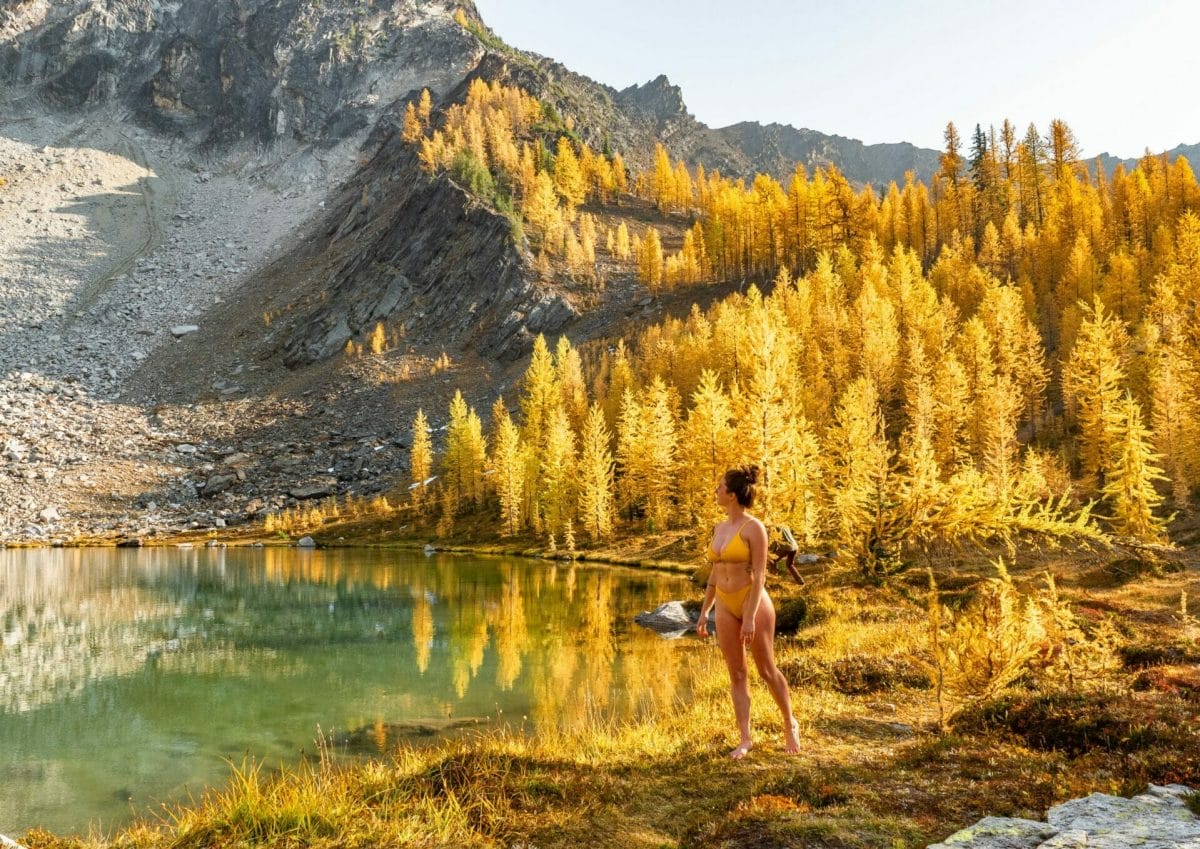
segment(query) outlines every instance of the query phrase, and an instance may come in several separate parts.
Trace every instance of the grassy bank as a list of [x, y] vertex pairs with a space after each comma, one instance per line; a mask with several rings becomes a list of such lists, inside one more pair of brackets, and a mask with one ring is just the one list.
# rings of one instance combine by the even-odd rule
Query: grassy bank
[[[618, 726], [593, 717], [586, 727], [529, 737], [499, 730], [425, 749], [397, 748], [386, 759], [347, 763], [328, 756], [280, 773], [247, 764], [222, 788], [154, 823], [139, 823], [106, 840], [80, 841], [37, 832], [24, 836], [29, 847], [378, 846], [682, 846], [784, 846], [879, 847], [924, 846], [988, 814], [1041, 818], [1049, 805], [1093, 791], [1132, 793], [1150, 782], [1200, 784], [1200, 626], [1196, 618], [1200, 579], [1195, 567], [1079, 556], [1068, 560], [1028, 560], [1015, 566], [1006, 586], [988, 561], [938, 564], [938, 606], [931, 609], [927, 575], [906, 572], [882, 588], [859, 586], [850, 573], [828, 573], [805, 587], [808, 616], [795, 634], [777, 639], [778, 661], [792, 684], [805, 751], [793, 759], [781, 753], [781, 721], [763, 687], [754, 684], [757, 748], [740, 764], [724, 758], [735, 741], [725, 673], [714, 644], [682, 646], [702, 672], [694, 698], [674, 711]], [[970, 648], [971, 670], [992, 663], [994, 675], [973, 678], [938, 652]], [[932, 639], [935, 608], [942, 648]], [[1048, 572], [1058, 578], [1053, 594], [1044, 579]], [[1056, 632], [1044, 619], [1065, 616]], [[1036, 634], [1027, 612], [1040, 610]], [[791, 591], [781, 584], [772, 591], [780, 599]]]

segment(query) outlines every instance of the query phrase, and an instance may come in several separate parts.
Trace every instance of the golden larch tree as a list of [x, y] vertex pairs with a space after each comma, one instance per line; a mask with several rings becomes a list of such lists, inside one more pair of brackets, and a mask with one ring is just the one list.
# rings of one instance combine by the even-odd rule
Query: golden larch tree
[[1097, 295], [1084, 309], [1082, 324], [1062, 377], [1064, 395], [1074, 410], [1078, 428], [1079, 460], [1082, 473], [1096, 490], [1103, 491], [1108, 484], [1108, 475], [1121, 417], [1119, 406], [1125, 388], [1128, 335], [1117, 319], [1109, 314]]
[[539, 457], [540, 506], [545, 520], [544, 531], [560, 540], [568, 524], [575, 519], [575, 491], [576, 457], [575, 438], [566, 412], [561, 403], [556, 403], [551, 409], [547, 422], [544, 442]]
[[707, 526], [717, 516], [713, 491], [721, 475], [735, 463], [736, 445], [732, 405], [715, 372], [706, 368], [701, 370], [698, 386], [691, 397], [691, 406], [687, 414], [680, 443], [680, 494], [685, 516], [697, 526]]
[[433, 462], [432, 443], [428, 421], [422, 409], [419, 408], [412, 423], [412, 437], [410, 455], [411, 502], [418, 513], [424, 513], [429, 502], [427, 484], [431, 474]]
[[592, 404], [583, 425], [577, 471], [579, 492], [578, 499], [578, 514], [584, 529], [592, 540], [598, 542], [607, 539], [612, 533], [614, 518], [614, 473], [615, 465], [610, 446], [612, 437], [607, 425], [603, 409], [597, 404]]
[[502, 397], [498, 397], [492, 408], [492, 427], [493, 431], [490, 467], [500, 510], [500, 532], [503, 537], [518, 534], [523, 527], [525, 501], [523, 494], [526, 461], [519, 430], [511, 418]]
[[1154, 464], [1161, 458], [1153, 452], [1149, 439], [1150, 433], [1144, 428], [1140, 407], [1127, 391], [1117, 405], [1117, 423], [1107, 481], [1103, 491], [1111, 507], [1113, 529], [1120, 533], [1148, 542], [1163, 542], [1166, 537], [1164, 520], [1154, 515], [1154, 509], [1161, 504], [1162, 499], [1155, 489], [1154, 481], [1164, 480], [1161, 469]]

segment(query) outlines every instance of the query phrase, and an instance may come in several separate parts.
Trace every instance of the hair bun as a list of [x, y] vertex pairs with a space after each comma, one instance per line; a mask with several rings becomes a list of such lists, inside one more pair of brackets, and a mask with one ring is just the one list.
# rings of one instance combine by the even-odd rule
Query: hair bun
[[757, 484], [760, 470], [758, 465], [751, 464], [744, 467], [744, 471], [748, 481], [751, 484]]

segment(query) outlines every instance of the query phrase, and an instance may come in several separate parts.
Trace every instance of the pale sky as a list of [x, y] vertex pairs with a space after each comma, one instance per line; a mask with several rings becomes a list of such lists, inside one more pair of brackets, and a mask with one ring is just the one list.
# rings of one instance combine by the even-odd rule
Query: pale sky
[[709, 126], [720, 127], [746, 120], [785, 123], [873, 143], [903, 141], [940, 150], [946, 121], [954, 120], [965, 146], [977, 122], [985, 128], [1011, 118], [1021, 136], [1032, 121], [1043, 135], [1051, 119], [1062, 118], [1073, 129], [1085, 156], [1106, 152], [1126, 158], [1200, 142], [1200, 0], [1009, 0], [999, 3], [970, 0], [731, 0], [607, 0], [597, 3], [548, 3], [544, 0], [474, 0], [483, 20], [510, 45], [554, 58], [573, 70], [620, 90], [664, 74], [681, 89], [690, 112]]

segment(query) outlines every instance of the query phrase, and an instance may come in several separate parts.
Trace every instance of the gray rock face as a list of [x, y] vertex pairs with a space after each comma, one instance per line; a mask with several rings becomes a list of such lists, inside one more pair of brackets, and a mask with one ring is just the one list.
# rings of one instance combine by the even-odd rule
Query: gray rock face
[[1073, 849], [1077, 847], [1108, 849], [1126, 849], [1131, 846], [1146, 849], [1200, 849], [1200, 821], [1185, 805], [1183, 800], [1192, 790], [1181, 785], [1151, 786], [1146, 793], [1129, 799], [1098, 793], [1053, 807], [1047, 814], [1047, 824], [1017, 819], [990, 817], [933, 845], [928, 849]]
[[537, 333], [555, 334], [578, 315], [561, 297], [530, 280], [521, 254], [511, 240], [509, 221], [476, 203], [445, 175], [432, 181], [419, 169], [413, 149], [393, 137], [348, 186], [320, 234], [310, 243], [314, 255], [287, 259], [277, 273], [286, 277], [320, 254], [330, 265], [325, 299], [293, 311], [294, 320], [279, 325], [284, 363], [293, 366], [323, 360], [340, 351], [351, 337], [360, 341], [380, 322], [406, 316], [405, 338], [445, 342], [502, 359], [513, 359], [527, 352]]
[[427, 85], [439, 91], [456, 83], [479, 56], [477, 41], [449, 18], [452, 10], [461, 5], [474, 15], [472, 3], [428, 3], [417, 0], [376, 0], [371, 4], [298, 0], [183, 0], [169, 4], [150, 0], [57, 0], [0, 5], [0, 87], [23, 88], [70, 108], [116, 101], [130, 108], [148, 125], [183, 134], [207, 146], [241, 142], [269, 144], [282, 139], [320, 142], [341, 139], [373, 123], [379, 112], [408, 90]]

